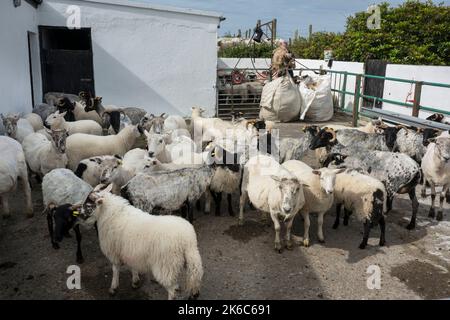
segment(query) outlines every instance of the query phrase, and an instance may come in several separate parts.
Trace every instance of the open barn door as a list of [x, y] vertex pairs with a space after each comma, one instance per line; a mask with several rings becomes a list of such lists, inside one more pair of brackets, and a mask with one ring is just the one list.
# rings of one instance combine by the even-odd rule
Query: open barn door
[[[384, 87], [385, 79], [365, 78], [364, 80], [364, 95], [371, 96], [379, 98], [383, 98]], [[372, 59], [367, 59], [365, 65], [365, 74], [385, 77], [386, 73], [386, 69], [388, 61]], [[374, 107], [377, 108], [382, 108], [382, 102], [378, 101], [374, 104], [374, 100], [363, 98], [363, 107], [370, 108]]]
[[89, 91], [95, 94], [93, 69], [93, 60], [91, 34], [90, 28], [84, 28], [73, 30], [63, 27], [39, 26], [41, 58], [42, 84], [43, 94], [50, 92], [61, 92], [73, 94], [77, 94], [81, 91]]

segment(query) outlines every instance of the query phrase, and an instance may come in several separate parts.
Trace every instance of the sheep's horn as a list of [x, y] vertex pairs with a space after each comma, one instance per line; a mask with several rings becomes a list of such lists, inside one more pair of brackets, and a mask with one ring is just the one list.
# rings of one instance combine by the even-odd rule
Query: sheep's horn
[[327, 128], [326, 126], [325, 131], [331, 133], [333, 138], [329, 141], [331, 142], [335, 142], [336, 140], [336, 132], [331, 128]]

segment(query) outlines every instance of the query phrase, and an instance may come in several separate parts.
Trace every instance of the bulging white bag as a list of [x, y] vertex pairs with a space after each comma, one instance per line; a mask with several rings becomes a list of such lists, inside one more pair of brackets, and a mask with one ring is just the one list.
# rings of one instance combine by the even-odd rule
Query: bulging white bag
[[289, 75], [278, 78], [264, 85], [261, 98], [260, 107], [260, 113], [259, 117], [264, 120], [286, 122], [298, 119], [302, 105], [302, 101], [300, 93], [297, 86]]
[[307, 86], [303, 81], [298, 87], [304, 103], [304, 108], [300, 116], [300, 120], [319, 121], [329, 121], [333, 116], [333, 101], [331, 89], [331, 75], [323, 75], [319, 76], [310, 76], [315, 84], [314, 86]]

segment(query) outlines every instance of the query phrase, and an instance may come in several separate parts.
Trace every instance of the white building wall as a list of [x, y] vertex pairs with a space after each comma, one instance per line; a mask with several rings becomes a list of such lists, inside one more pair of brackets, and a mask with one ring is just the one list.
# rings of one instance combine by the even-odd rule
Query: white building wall
[[39, 11], [39, 25], [66, 26], [66, 11], [69, 5], [78, 5], [81, 9], [81, 27], [90, 27], [92, 32], [94, 75], [96, 94], [103, 97], [104, 104], [141, 107], [153, 113], [162, 113], [188, 115], [192, 106], [199, 105], [213, 112], [215, 107], [215, 86], [217, 57], [216, 48], [217, 26], [220, 18], [159, 10], [152, 10], [136, 2], [129, 6], [102, 3], [90, 1], [45, 0]]
[[19, 7], [15, 8], [12, 1], [3, 1], [0, 1], [0, 108], [0, 113], [21, 112], [31, 112], [32, 108], [32, 98], [30, 80], [27, 31], [31, 31], [37, 34], [37, 14], [36, 9], [24, 1]]

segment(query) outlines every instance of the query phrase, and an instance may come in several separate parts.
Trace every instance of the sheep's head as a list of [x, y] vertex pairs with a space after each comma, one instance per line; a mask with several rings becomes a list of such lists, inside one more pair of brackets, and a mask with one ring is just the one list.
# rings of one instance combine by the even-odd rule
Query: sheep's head
[[196, 106], [195, 106], [191, 108], [191, 112], [192, 112], [191, 116], [193, 117], [197, 116], [198, 117], [202, 116], [205, 111], [203, 108]]
[[331, 164], [334, 166], [332, 167], [337, 167], [343, 164], [348, 156], [349, 155], [345, 155], [338, 153], [329, 153], [323, 163], [323, 167], [327, 167]]
[[147, 139], [148, 153], [149, 157], [156, 157], [161, 154], [164, 150], [166, 145], [165, 143], [166, 135], [154, 133], [150, 133], [146, 130], [145, 129], [144, 133]]
[[86, 220], [94, 215], [97, 207], [103, 203], [104, 198], [106, 194], [110, 193], [113, 187], [113, 183], [106, 186], [103, 184], [99, 184], [92, 190], [85, 201], [81, 207], [80, 214], [82, 215], [82, 219]]
[[67, 112], [68, 111], [60, 113], [60, 111], [56, 111], [55, 113], [49, 115], [44, 122], [45, 127], [49, 128], [53, 126], [54, 125], [58, 126], [61, 122], [62, 120], [65, 116]]
[[389, 126], [379, 127], [383, 129], [383, 133], [385, 137], [387, 147], [392, 151], [394, 148], [396, 144], [397, 136], [398, 133], [401, 129], [408, 130], [408, 128], [402, 125], [399, 125], [395, 126]]
[[317, 170], [313, 170], [312, 173], [319, 176], [320, 184], [322, 190], [328, 195], [333, 194], [335, 185], [336, 177], [336, 175], [345, 171], [345, 168], [336, 169], [322, 168]]
[[47, 133], [51, 136], [52, 139], [52, 143], [59, 153], [65, 153], [66, 149], [66, 138], [68, 137], [68, 133], [65, 129], [55, 130], [50, 130], [46, 129]]
[[315, 125], [308, 125], [310, 126], [306, 126], [301, 129], [304, 133], [308, 133], [309, 134], [313, 137], [317, 135], [319, 133], [320, 129], [321, 128]]
[[[81, 91], [79, 94], [80, 99], [83, 105], [85, 106], [85, 111], [88, 112], [94, 110], [94, 100], [92, 96], [91, 92]], [[87, 107], [88, 109], [87, 111], [86, 109]]]
[[16, 137], [17, 127], [18, 120], [20, 119], [20, 115], [18, 114], [9, 114], [5, 116], [1, 113], [1, 118], [7, 134], [9, 137], [14, 138]]
[[298, 179], [295, 178], [281, 177], [273, 175], [270, 177], [277, 183], [279, 192], [282, 198], [281, 200], [280, 207], [281, 212], [285, 215], [285, 221], [290, 215], [298, 213], [296, 211], [299, 205], [302, 206], [305, 202], [302, 186]]
[[431, 143], [435, 143], [436, 144], [435, 148], [435, 152], [441, 161], [448, 163], [450, 162], [450, 138], [446, 137], [438, 137], [436, 138], [429, 139], [430, 144]]
[[436, 113], [426, 118], [426, 120], [437, 122], [441, 123], [444, 119], [445, 118], [444, 114], [440, 113]]
[[48, 208], [55, 221], [55, 239], [57, 242], [61, 242], [65, 234], [67, 234], [70, 229], [74, 226], [77, 221], [77, 218], [80, 217], [80, 211], [81, 205], [76, 205], [66, 204], [59, 206], [53, 204], [49, 204]]
[[424, 146], [428, 146], [430, 142], [429, 140], [438, 137], [441, 133], [441, 131], [436, 129], [428, 128], [419, 128], [418, 131], [418, 133], [422, 134], [423, 138], [422, 143]]
[[311, 142], [309, 148], [312, 150], [314, 150], [321, 147], [324, 147], [335, 144], [337, 142], [336, 133], [332, 128], [329, 128], [325, 127], [320, 130], [314, 137]]

